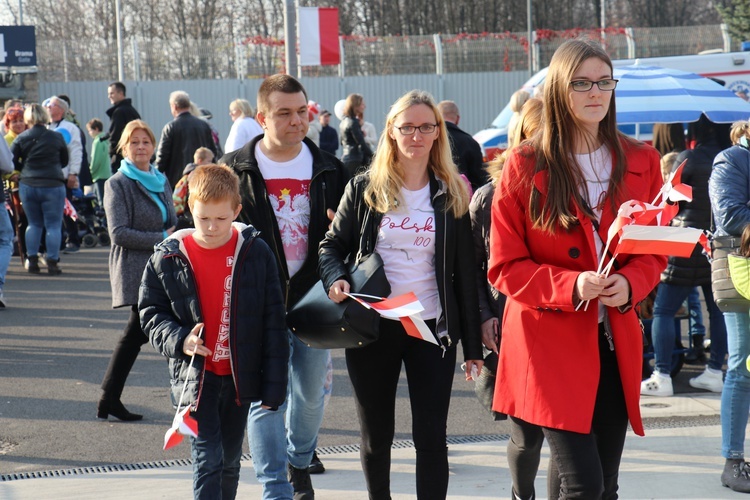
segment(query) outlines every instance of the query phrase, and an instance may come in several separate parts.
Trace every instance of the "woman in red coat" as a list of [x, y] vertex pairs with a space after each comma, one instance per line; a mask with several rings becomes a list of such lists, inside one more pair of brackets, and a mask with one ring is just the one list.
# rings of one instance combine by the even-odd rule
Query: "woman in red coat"
[[[628, 139], [616, 130], [612, 63], [600, 46], [581, 39], [565, 42], [554, 54], [545, 83], [543, 130], [510, 153], [493, 201], [491, 229], [491, 252], [488, 279], [507, 297], [493, 409], [511, 416], [511, 425], [533, 424], [542, 427], [561, 479], [560, 498], [616, 498], [618, 473], [628, 421], [638, 435], [644, 434], [639, 407], [643, 336], [633, 307], [656, 285], [667, 258], [650, 255], [620, 255], [609, 277], [595, 273], [609, 228], [621, 203], [631, 199], [651, 201], [661, 187], [658, 153], [651, 147]], [[589, 300], [589, 305], [575, 310], [580, 302]]]

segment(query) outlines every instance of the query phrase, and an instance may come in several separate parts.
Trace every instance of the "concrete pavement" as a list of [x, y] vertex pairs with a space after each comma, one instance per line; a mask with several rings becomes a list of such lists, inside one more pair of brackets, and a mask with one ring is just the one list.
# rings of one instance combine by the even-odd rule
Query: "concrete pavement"
[[[626, 499], [719, 499], [742, 498], [739, 494], [722, 487], [719, 479], [723, 463], [720, 453], [719, 395], [707, 393], [681, 395], [669, 398], [644, 398], [641, 404], [648, 427], [645, 439], [628, 433], [621, 469], [620, 497]], [[140, 470], [101, 469], [100, 473], [89, 467], [84, 470], [48, 473], [52, 477], [34, 477], [0, 482], [0, 498], [7, 500], [46, 499], [99, 499], [105, 495], [109, 499], [183, 499], [191, 496], [191, 467], [183, 460], [170, 463], [150, 463]], [[478, 438], [476, 443], [456, 437], [449, 446], [451, 474], [449, 499], [510, 499], [510, 479], [505, 454], [506, 436], [497, 435]], [[320, 456], [327, 468], [327, 473], [313, 477], [317, 499], [347, 500], [367, 498], [357, 450], [354, 446], [320, 448]], [[414, 451], [409, 442], [397, 442], [393, 449], [391, 481], [394, 500], [414, 498]], [[238, 498], [261, 498], [261, 487], [255, 479], [250, 460], [244, 459]], [[543, 499], [546, 489], [546, 472], [549, 450], [545, 446], [536, 485], [539, 497]], [[660, 422], [673, 422], [666, 428], [661, 428]]]

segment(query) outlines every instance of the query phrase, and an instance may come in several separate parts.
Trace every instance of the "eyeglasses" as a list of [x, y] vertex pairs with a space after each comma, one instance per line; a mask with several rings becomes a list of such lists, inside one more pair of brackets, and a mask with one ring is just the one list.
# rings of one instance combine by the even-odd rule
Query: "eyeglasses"
[[393, 126], [395, 129], [399, 130], [400, 133], [405, 136], [413, 135], [418, 129], [421, 134], [430, 134], [434, 132], [437, 128], [437, 124], [431, 124], [427, 123], [419, 126], [407, 125], [400, 127]]
[[616, 87], [619, 80], [615, 79], [604, 79], [596, 82], [588, 80], [575, 80], [570, 82], [572, 89], [577, 92], [587, 92], [592, 89], [594, 84], [602, 91], [613, 91]]

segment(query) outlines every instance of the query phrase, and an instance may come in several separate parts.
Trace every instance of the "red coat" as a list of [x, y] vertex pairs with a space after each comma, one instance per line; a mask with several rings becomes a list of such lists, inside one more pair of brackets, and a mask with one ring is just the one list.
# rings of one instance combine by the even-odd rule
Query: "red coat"
[[[536, 160], [529, 147], [513, 152], [506, 162], [500, 183], [493, 199], [490, 242], [491, 249], [488, 278], [507, 298], [494, 399], [494, 410], [511, 415], [533, 424], [583, 433], [590, 433], [599, 374], [598, 335], [598, 301], [592, 301], [587, 310], [574, 311], [573, 292], [577, 276], [584, 271], [595, 271], [598, 264], [591, 221], [576, 207], [579, 224], [569, 231], [560, 230], [554, 235], [533, 228], [528, 212], [531, 183], [523, 181], [530, 178], [541, 194], [542, 204], [548, 190], [548, 172], [534, 173]], [[617, 308], [607, 308], [630, 422], [634, 432], [643, 435], [639, 403], [643, 346], [640, 326], [634, 309], [622, 312]], [[633, 144], [623, 140], [628, 166], [619, 204], [630, 199], [652, 202], [662, 185], [658, 152], [650, 146]], [[633, 307], [653, 289], [666, 265], [666, 257], [649, 255], [624, 255], [617, 258], [621, 268], [616, 271], [630, 282]], [[608, 229], [615, 216], [608, 197], [601, 216], [599, 234], [606, 243]]]

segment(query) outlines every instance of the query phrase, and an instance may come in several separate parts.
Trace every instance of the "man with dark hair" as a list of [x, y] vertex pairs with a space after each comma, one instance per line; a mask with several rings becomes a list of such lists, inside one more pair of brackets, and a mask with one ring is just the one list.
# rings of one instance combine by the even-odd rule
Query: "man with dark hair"
[[320, 140], [320, 148], [325, 151], [335, 156], [337, 149], [338, 151], [339, 143], [338, 134], [334, 128], [330, 126], [331, 113], [327, 110], [323, 110], [320, 115], [319, 120], [321, 125]]
[[459, 128], [458, 125], [460, 118], [459, 108], [454, 101], [443, 101], [437, 104], [445, 122], [450, 140], [452, 155], [460, 173], [466, 176], [474, 191], [483, 185], [488, 181], [488, 177], [483, 166], [483, 158], [480, 145], [474, 140], [472, 136]]
[[[290, 308], [317, 282], [318, 245], [323, 238], [348, 181], [348, 175], [338, 159], [320, 150], [306, 135], [309, 124], [306, 92], [300, 83], [290, 75], [274, 75], [263, 82], [257, 94], [258, 121], [265, 132], [237, 150], [222, 157], [221, 162], [233, 168], [239, 177], [242, 207], [238, 220], [256, 226], [261, 236], [275, 251], [281, 282], [285, 284], [285, 302]], [[254, 467], [259, 481], [263, 486], [263, 499], [284, 499], [307, 500], [315, 498], [308, 468], [314, 453], [324, 410], [324, 385], [327, 371], [328, 351], [309, 347], [287, 331], [290, 339], [289, 386], [287, 401], [277, 412], [264, 409], [258, 404], [251, 405], [248, 421], [248, 435]]]
[[183, 169], [191, 161], [196, 150], [201, 147], [209, 148], [215, 156], [217, 151], [213, 138], [210, 126], [203, 120], [191, 114], [191, 103], [189, 95], [183, 91], [175, 91], [170, 94], [169, 102], [172, 115], [174, 120], [165, 125], [161, 134], [156, 159], [156, 167], [167, 176], [170, 186], [173, 190], [182, 176]]
[[126, 86], [121, 82], [113, 82], [108, 87], [107, 95], [112, 105], [106, 112], [110, 119], [110, 124], [108, 136], [104, 138], [109, 140], [109, 151], [112, 173], [115, 173], [119, 169], [122, 156], [116, 149], [125, 126], [131, 121], [141, 118], [138, 112], [132, 105], [132, 100], [126, 97]]

